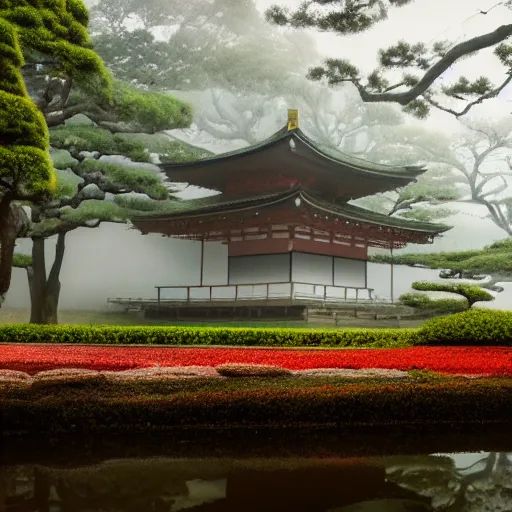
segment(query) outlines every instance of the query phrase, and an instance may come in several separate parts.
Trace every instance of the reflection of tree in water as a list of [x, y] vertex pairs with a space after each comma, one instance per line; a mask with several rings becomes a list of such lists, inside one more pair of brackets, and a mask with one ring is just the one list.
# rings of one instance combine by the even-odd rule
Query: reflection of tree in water
[[[70, 469], [61, 469], [39, 466], [20, 466], [13, 468], [0, 468], [0, 512], [166, 512], [177, 511], [195, 504], [198, 498], [190, 495], [190, 484], [197, 489], [197, 481], [193, 478], [199, 474], [196, 467], [188, 468], [180, 464], [173, 465], [164, 460], [120, 460], [107, 462], [93, 466]], [[206, 478], [215, 483], [217, 478], [225, 472], [218, 463], [216, 467], [207, 466], [202, 472]], [[200, 502], [205, 500], [200, 497]]]
[[264, 510], [293, 510], [297, 512], [407, 512], [415, 511], [462, 512], [512, 511], [512, 463], [506, 453], [489, 453], [465, 468], [458, 467], [455, 460], [448, 456], [401, 456], [384, 458], [316, 460], [300, 459], [259, 459], [238, 461], [221, 459], [127, 459], [106, 461], [92, 466], [62, 469], [39, 466], [19, 466], [12, 468], [0, 468], [0, 512], [175, 512], [183, 510], [190, 512], [260, 512]]
[[453, 460], [447, 464], [447, 457], [428, 456], [420, 458], [414, 463], [408, 458], [387, 467], [387, 475], [389, 480], [405, 488], [431, 499], [434, 510], [446, 512], [490, 512], [498, 511], [503, 512], [512, 511], [512, 463], [508, 454], [492, 452], [481, 457], [478, 461], [464, 468], [457, 468]]
[[[385, 509], [379, 508], [377, 512], [430, 512], [429, 500], [392, 482], [386, 482], [385, 465], [381, 459], [335, 459], [331, 461], [299, 459], [210, 460], [140, 459], [107, 461], [91, 466], [63, 469], [39, 466], [19, 466], [8, 472], [11, 480], [6, 502], [8, 512], [143, 512], [177, 512], [183, 510], [190, 512], [251, 512], [292, 510], [296, 512], [325, 512], [336, 507], [343, 509], [366, 502], [387, 504]], [[0, 512], [4, 511], [0, 500]]]

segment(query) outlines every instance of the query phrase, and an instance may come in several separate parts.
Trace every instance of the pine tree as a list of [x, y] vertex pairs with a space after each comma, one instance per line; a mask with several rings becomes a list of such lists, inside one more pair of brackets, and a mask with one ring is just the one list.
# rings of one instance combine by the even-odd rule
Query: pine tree
[[[459, 117], [465, 115], [471, 108], [487, 99], [494, 98], [512, 81], [512, 44], [505, 42], [512, 37], [512, 23], [498, 26], [494, 31], [454, 44], [449, 41], [440, 41], [430, 44], [401, 41], [389, 48], [378, 50], [379, 67], [366, 76], [351, 62], [345, 59], [327, 59], [323, 65], [311, 68], [308, 75], [310, 79], [336, 85], [349, 82], [353, 84], [364, 102], [391, 102], [401, 104], [406, 111], [424, 119], [432, 107], [439, 109]], [[415, 0], [307, 0], [295, 11], [275, 5], [266, 11], [267, 20], [280, 26], [287, 26], [301, 29], [310, 28], [348, 36], [366, 31], [387, 18], [389, 11], [408, 5]], [[494, 84], [486, 75], [473, 80], [460, 76], [453, 84], [439, 87], [435, 84], [436, 80], [455, 63], [486, 48], [494, 48], [494, 55], [505, 68], [505, 75], [502, 83]], [[512, 9], [512, 1], [496, 4], [502, 9]], [[402, 76], [397, 80], [391, 78], [398, 70]], [[481, 11], [479, 15], [486, 15], [486, 11]]]
[[37, 53], [55, 61], [63, 72], [82, 81], [84, 89], [95, 91], [95, 95], [108, 103], [112, 95], [112, 82], [102, 62], [90, 47], [90, 42], [86, 27], [88, 20], [87, 11], [80, 0], [57, 1], [43, 0], [36, 2], [17, 0], [9, 1], [1, 0], [0, 5], [0, 109], [2, 116], [0, 123], [0, 305], [4, 299], [10, 285], [11, 271], [16, 238], [25, 224], [16, 201], [27, 199], [38, 200], [52, 193], [55, 188], [56, 180], [48, 151], [48, 132], [44, 118], [30, 98], [22, 74], [22, 68], [25, 64], [25, 55]]

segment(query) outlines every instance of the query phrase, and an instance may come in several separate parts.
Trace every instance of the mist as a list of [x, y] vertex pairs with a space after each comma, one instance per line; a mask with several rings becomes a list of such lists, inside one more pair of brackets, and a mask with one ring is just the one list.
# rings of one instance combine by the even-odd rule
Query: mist
[[[354, 48], [360, 50], [361, 67], [371, 69], [375, 64], [376, 48], [394, 43], [397, 28], [405, 27], [404, 38], [426, 38], [429, 33], [442, 34], [449, 30], [458, 35], [471, 36], [482, 31], [482, 26], [469, 17], [483, 2], [476, 0], [467, 1], [462, 8], [447, 10], [440, 27], [436, 11], [443, 10], [446, 2], [418, 0], [409, 7], [393, 11], [389, 20], [365, 33], [343, 39], [331, 34], [319, 34], [309, 30], [297, 35], [290, 47], [309, 48], [304, 58], [291, 51], [297, 61], [288, 65], [285, 59], [269, 62], [268, 69], [258, 70], [254, 78], [244, 76], [245, 68], [231, 72], [229, 66], [224, 66], [216, 82], [206, 80], [204, 90], [196, 87], [204, 78], [191, 74], [190, 89], [182, 84], [179, 89], [160, 83], [161, 89], [191, 103], [196, 114], [191, 128], [166, 132], [170, 138], [182, 141], [218, 154], [250, 145], [254, 141], [263, 140], [285, 124], [287, 108], [299, 108], [301, 127], [307, 132], [315, 129], [308, 112], [308, 104], [290, 96], [284, 76], [302, 77], [307, 68], [317, 64], [325, 57], [353, 57]], [[151, 234], [144, 236], [127, 224], [102, 223], [100, 227], [92, 229], [80, 228], [66, 234], [66, 250], [61, 275], [60, 309], [78, 309], [95, 310], [107, 308], [107, 299], [117, 297], [156, 298], [155, 286], [198, 285], [200, 273], [200, 244]], [[469, 202], [456, 201], [442, 205], [453, 212], [441, 221], [454, 227], [430, 245], [411, 245], [394, 253], [457, 251], [482, 248], [508, 235], [490, 219], [486, 206]], [[423, 129], [450, 137], [457, 137], [461, 126], [451, 115], [435, 110], [426, 122], [407, 116], [403, 123], [406, 127]], [[208, 242], [205, 263], [204, 284], [225, 284], [228, 270], [224, 268], [225, 246]], [[331, 113], [347, 109], [353, 104], [354, 92], [346, 88], [324, 89], [331, 102], [324, 105], [327, 133], [336, 134], [336, 128], [331, 122]], [[30, 308], [30, 302], [26, 270], [15, 268], [5, 308]], [[511, 89], [510, 85], [496, 98], [476, 107], [468, 119], [497, 119], [510, 109]], [[437, 278], [438, 271], [406, 267], [396, 267], [394, 296], [409, 292], [412, 281]], [[368, 285], [381, 297], [390, 298], [389, 266], [370, 263], [368, 267]], [[359, 152], [373, 150], [366, 133], [342, 138], [338, 149]], [[497, 72], [485, 52], [475, 58], [480, 73], [494, 77]], [[46, 261], [49, 272], [55, 253], [56, 236], [46, 240]], [[200, 197], [211, 192], [189, 187], [179, 195], [184, 199]], [[31, 254], [31, 240], [22, 238], [18, 243], [18, 252]], [[485, 18], [485, 27], [497, 22], [501, 14], [498, 8]], [[410, 19], [422, 18], [421, 33], [412, 33]], [[274, 2], [270, 0], [256, 0], [255, 4], [260, 14]], [[453, 67], [463, 71], [476, 64], [465, 60]], [[388, 105], [386, 116], [400, 114], [400, 106]], [[391, 163], [399, 163], [402, 156], [398, 154], [386, 156]], [[300, 1], [286, 0], [278, 3], [297, 7]], [[245, 58], [255, 58], [256, 65], [260, 63], [256, 50]], [[99, 4], [94, 0], [85, 0], [89, 8]], [[220, 99], [217, 107], [214, 101], [216, 90]], [[138, 25], [132, 20], [127, 22], [127, 27]], [[243, 126], [239, 126], [233, 119], [240, 119]], [[500, 157], [503, 163], [509, 152]], [[236, 24], [229, 29], [237, 33]], [[277, 30], [271, 37], [279, 38]], [[240, 20], [240, 32], [245, 24]], [[491, 161], [489, 172], [495, 168]]]

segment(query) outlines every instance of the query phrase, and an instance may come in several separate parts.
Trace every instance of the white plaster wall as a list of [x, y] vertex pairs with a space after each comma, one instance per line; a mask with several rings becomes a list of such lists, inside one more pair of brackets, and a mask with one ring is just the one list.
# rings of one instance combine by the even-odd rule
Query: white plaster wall
[[332, 257], [328, 256], [294, 252], [292, 256], [292, 281], [296, 283], [311, 283], [321, 285], [333, 285]]
[[[437, 280], [439, 276], [439, 270], [425, 269], [405, 266], [395, 265], [394, 270], [394, 299], [397, 300], [400, 295], [415, 291], [410, 287], [414, 281], [431, 280]], [[369, 262], [367, 266], [368, 278], [368, 288], [374, 288], [376, 296], [385, 299], [390, 299], [391, 295], [391, 266], [387, 264], [379, 264]]]
[[[125, 225], [113, 224], [104, 224], [100, 228], [90, 229], [77, 229], [66, 236], [66, 250], [61, 275], [61, 309], [100, 309], [105, 307], [109, 297], [156, 297], [155, 285], [198, 285], [200, 277], [200, 242], [183, 241], [152, 234], [144, 236]], [[205, 267], [204, 282], [210, 284], [227, 284], [227, 249], [219, 243], [206, 243], [205, 248]], [[11, 288], [7, 296], [6, 307], [29, 307], [30, 303], [26, 273], [23, 269], [14, 269]], [[56, 238], [48, 239], [46, 254], [48, 272], [54, 257]], [[31, 253], [31, 240], [20, 240], [17, 247], [20, 252]]]
[[[204, 262], [203, 285], [226, 285], [228, 282], [228, 245], [217, 242], [208, 242], [204, 244]], [[188, 272], [183, 274], [184, 276], [189, 273]]]
[[359, 260], [343, 258], [334, 258], [334, 286], [366, 287], [366, 262]]
[[276, 255], [262, 255], [233, 257], [229, 259], [229, 284], [266, 283], [276, 283], [289, 282], [290, 264], [289, 254], [280, 254]]

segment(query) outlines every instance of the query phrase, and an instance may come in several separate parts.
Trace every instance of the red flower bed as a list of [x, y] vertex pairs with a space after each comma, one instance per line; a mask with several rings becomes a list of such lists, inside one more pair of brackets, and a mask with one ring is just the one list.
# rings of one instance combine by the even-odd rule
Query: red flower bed
[[279, 366], [293, 370], [320, 368], [345, 368], [349, 369], [380, 368], [406, 370], [418, 369], [447, 373], [467, 374], [512, 375], [512, 348], [492, 347], [417, 347], [401, 349], [334, 350], [324, 349], [311, 350], [232, 348], [181, 348], [78, 346], [10, 344], [0, 346], [0, 369], [20, 370], [30, 373], [59, 368], [84, 368], [100, 370], [122, 370], [155, 366], [216, 366], [228, 363], [263, 364]]

